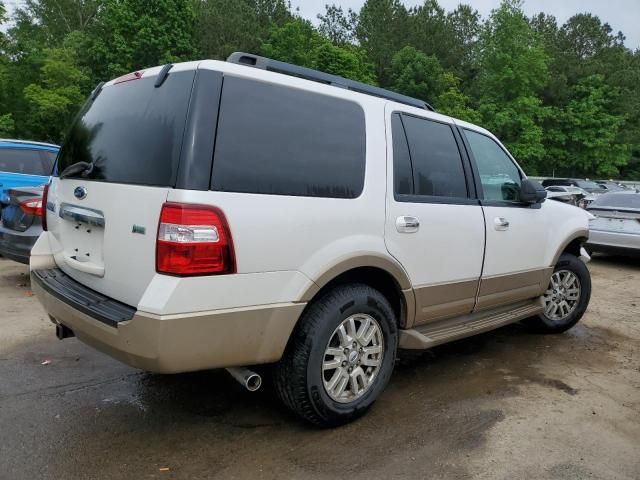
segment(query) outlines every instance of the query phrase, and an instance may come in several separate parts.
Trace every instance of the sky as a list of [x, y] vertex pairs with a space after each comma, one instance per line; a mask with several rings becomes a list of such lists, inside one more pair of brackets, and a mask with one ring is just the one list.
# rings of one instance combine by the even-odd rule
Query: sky
[[[640, 0], [525, 0], [524, 5], [525, 13], [530, 16], [537, 13], [542, 12], [554, 15], [560, 25], [574, 14], [587, 12], [599, 16], [602, 21], [609, 23], [614, 32], [621, 31], [626, 35], [626, 45], [633, 50], [640, 48]], [[301, 15], [316, 22], [316, 14], [324, 12], [324, 5], [328, 3], [334, 3], [341, 6], [345, 9], [352, 8], [357, 11], [363, 4], [365, 0], [290, 0], [293, 7], [298, 7]], [[438, 0], [441, 6], [448, 11], [455, 9], [459, 3], [469, 4], [478, 11], [484, 17], [488, 16], [493, 9], [499, 6], [501, 0]], [[410, 7], [424, 3], [420, 0], [402, 0], [406, 6]]]

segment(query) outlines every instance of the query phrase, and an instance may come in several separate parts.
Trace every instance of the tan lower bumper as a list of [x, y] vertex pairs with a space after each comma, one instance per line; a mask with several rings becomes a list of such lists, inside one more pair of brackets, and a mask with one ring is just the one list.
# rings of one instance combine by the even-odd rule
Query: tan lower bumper
[[139, 312], [129, 321], [120, 323], [117, 328], [106, 325], [79, 311], [45, 291], [36, 281], [32, 281], [32, 288], [47, 312], [55, 321], [70, 328], [78, 339], [115, 358], [134, 367], [157, 373], [173, 373], [275, 362], [281, 358], [291, 333], [306, 304], [292, 303], [183, 315], [160, 316]]

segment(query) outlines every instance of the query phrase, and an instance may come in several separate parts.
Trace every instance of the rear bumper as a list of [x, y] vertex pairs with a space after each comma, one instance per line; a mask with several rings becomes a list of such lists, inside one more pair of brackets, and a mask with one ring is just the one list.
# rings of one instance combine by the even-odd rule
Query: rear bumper
[[623, 233], [599, 230], [594, 230], [590, 230], [589, 239], [585, 246], [590, 249], [598, 251], [619, 249], [640, 251], [640, 234]]
[[[86, 292], [63, 295], [53, 289], [44, 276], [37, 271], [31, 271], [32, 288], [38, 299], [54, 322], [70, 328], [78, 339], [115, 358], [134, 367], [157, 373], [174, 373], [207, 369], [260, 364], [274, 362], [280, 359], [290, 335], [306, 304], [300, 303], [279, 304], [178, 315], [163, 316], [132, 310], [130, 319], [121, 319], [110, 324], [97, 314], [101, 308], [108, 308], [108, 297], [86, 299]], [[67, 288], [74, 289], [76, 283], [79, 290], [87, 289], [70, 278]], [[95, 296], [102, 296], [96, 292], [91, 292]]]
[[40, 232], [35, 233], [27, 231], [23, 233], [11, 231], [1, 226], [0, 227], [0, 255], [24, 264], [29, 264], [30, 251], [37, 240]]

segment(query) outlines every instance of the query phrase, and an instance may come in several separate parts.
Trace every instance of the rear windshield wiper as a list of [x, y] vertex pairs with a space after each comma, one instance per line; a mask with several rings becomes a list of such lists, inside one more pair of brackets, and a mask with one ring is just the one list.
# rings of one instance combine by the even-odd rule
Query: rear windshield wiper
[[66, 167], [59, 176], [60, 179], [62, 179], [73, 176], [79, 175], [85, 173], [91, 173], [95, 164], [82, 161], [80, 161]]

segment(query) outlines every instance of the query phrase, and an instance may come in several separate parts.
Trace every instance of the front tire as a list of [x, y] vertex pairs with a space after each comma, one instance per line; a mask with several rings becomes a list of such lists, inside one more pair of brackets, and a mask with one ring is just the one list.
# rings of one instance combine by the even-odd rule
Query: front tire
[[559, 260], [555, 267], [548, 287], [543, 297], [543, 301], [545, 308], [544, 312], [535, 317], [526, 320], [526, 324], [536, 331], [542, 333], [562, 333], [573, 327], [583, 316], [588, 306], [591, 294], [591, 283], [590, 272], [586, 266], [580, 259], [573, 255], [565, 253], [561, 255]]
[[389, 381], [394, 365], [397, 351], [398, 335], [395, 314], [387, 299], [378, 291], [364, 284], [341, 285], [327, 292], [308, 306], [296, 327], [281, 361], [276, 365], [274, 379], [277, 393], [287, 407], [306, 421], [319, 426], [336, 426], [355, 420], [366, 412], [380, 395]]

